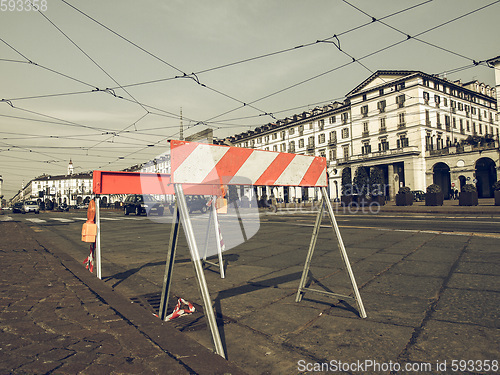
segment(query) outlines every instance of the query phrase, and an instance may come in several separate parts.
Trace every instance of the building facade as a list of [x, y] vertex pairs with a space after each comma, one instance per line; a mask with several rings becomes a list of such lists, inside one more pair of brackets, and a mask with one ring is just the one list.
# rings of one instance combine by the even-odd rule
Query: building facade
[[[491, 186], [497, 179], [497, 174], [500, 163], [498, 142], [499, 134], [496, 88], [475, 81], [463, 83], [417, 71], [383, 70], [373, 74], [347, 94], [344, 103], [338, 102], [293, 116], [225, 139], [218, 143], [266, 150], [323, 156], [327, 158], [330, 198], [340, 198], [344, 186], [363, 168], [368, 176], [373, 168], [379, 169], [383, 177], [383, 193], [391, 200], [402, 186], [408, 186], [413, 190], [425, 191], [427, 186], [433, 183], [440, 185], [446, 198], [467, 183], [472, 183], [477, 186], [480, 197], [489, 197], [493, 194]], [[315, 199], [317, 192], [309, 188], [286, 188], [272, 189], [261, 187], [257, 194], [273, 195], [288, 202]]]

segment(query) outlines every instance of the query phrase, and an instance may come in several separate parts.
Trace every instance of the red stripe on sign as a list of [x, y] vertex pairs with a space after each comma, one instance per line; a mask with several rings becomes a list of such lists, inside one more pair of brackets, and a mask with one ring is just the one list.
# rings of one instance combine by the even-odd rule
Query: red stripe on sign
[[257, 180], [254, 185], [273, 185], [277, 179], [283, 172], [292, 161], [296, 155], [287, 153], [279, 153], [278, 155], [264, 172]]
[[194, 143], [176, 140], [170, 141], [171, 153], [171, 164], [172, 178], [172, 182], [175, 183], [174, 178], [175, 178], [174, 174], [177, 169], [186, 159], [194, 150], [197, 147], [198, 143]]
[[217, 163], [216, 167], [217, 173], [222, 184], [228, 184], [229, 182], [236, 174], [241, 167], [247, 160], [254, 151], [255, 150], [244, 148], [239, 148], [231, 147], [221, 160]]
[[304, 176], [300, 183], [300, 186], [315, 186], [319, 178], [320, 178], [326, 167], [326, 158], [322, 157], [315, 157]]

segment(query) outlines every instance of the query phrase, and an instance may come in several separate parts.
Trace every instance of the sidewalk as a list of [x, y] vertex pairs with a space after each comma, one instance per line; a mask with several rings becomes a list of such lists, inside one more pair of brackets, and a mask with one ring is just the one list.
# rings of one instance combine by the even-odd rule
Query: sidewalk
[[0, 280], [0, 373], [27, 374], [188, 374], [243, 374], [243, 371], [147, 312], [140, 305], [131, 304], [130, 300], [113, 291], [66, 254], [53, 249], [47, 249], [32, 238], [30, 229], [18, 222], [0, 222], [0, 261], [2, 265]]
[[419, 202], [414, 202], [412, 206], [396, 206], [395, 201], [389, 201], [386, 205], [381, 207], [381, 212], [395, 212], [418, 213], [458, 214], [473, 215], [477, 214], [495, 216], [500, 216], [500, 206], [495, 206], [493, 198], [478, 199], [480, 200], [478, 206], [459, 206], [458, 200], [444, 200], [443, 205], [441, 206], [426, 206], [425, 201]]
[[[415, 202], [410, 206], [397, 206], [394, 200], [385, 202], [387, 203], [383, 206], [374, 207], [370, 210], [368, 206], [364, 207], [360, 206], [344, 207], [338, 202], [332, 202], [333, 207], [335, 214], [372, 213], [377, 213], [381, 212], [386, 213], [406, 213], [411, 214], [424, 213], [456, 215], [477, 215], [500, 216], [500, 206], [494, 206], [494, 198], [479, 199], [479, 206], [459, 206], [459, 200], [445, 200], [442, 206], [426, 206], [425, 201]], [[300, 204], [286, 204], [288, 205], [278, 204], [278, 210], [292, 210], [297, 209], [302, 210], [315, 209], [312, 207], [320, 202]]]

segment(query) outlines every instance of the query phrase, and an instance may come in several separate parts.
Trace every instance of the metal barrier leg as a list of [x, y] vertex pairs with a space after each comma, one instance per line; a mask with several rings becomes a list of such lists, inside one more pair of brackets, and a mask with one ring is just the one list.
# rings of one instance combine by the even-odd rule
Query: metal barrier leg
[[334, 214], [333, 208], [331, 202], [328, 197], [328, 194], [325, 187], [322, 187], [321, 190], [323, 198], [326, 203], [329, 214], [330, 220], [337, 238], [340, 251], [349, 277], [352, 285], [352, 287], [361, 318], [366, 318], [367, 316], [355, 279], [349, 260], [336, 220]]
[[164, 321], [167, 313], [168, 302], [172, 278], [178, 240], [180, 223], [179, 220], [179, 212], [176, 200], [174, 207], [173, 220], [171, 230], [168, 250], [163, 283], [160, 306], [159, 311], [159, 318]]
[[[208, 223], [205, 238], [204, 248], [203, 257], [203, 261], [206, 262], [207, 255], [208, 251], [208, 246], [209, 242], [212, 216], [210, 212], [208, 218]], [[214, 210], [215, 208], [214, 204], [211, 204], [209, 208], [210, 211]], [[215, 202], [213, 201], [214, 197], [212, 197], [212, 202]]]
[[224, 266], [222, 254], [221, 235], [217, 211], [216, 207], [214, 207], [213, 212], [213, 217], [215, 233], [216, 242], [218, 253], [219, 262], [219, 266], [221, 278], [225, 278]]
[[306, 284], [310, 266], [310, 262], [311, 262], [319, 232], [319, 231], [324, 210], [324, 200], [322, 198], [319, 211], [317, 215], [309, 248], [305, 263], [297, 294], [296, 298], [296, 302], [300, 302], [302, 298], [304, 289]]
[[101, 247], [100, 224], [100, 197], [96, 195], [95, 202], [96, 212], [95, 216], [95, 220], [97, 229], [96, 234], [96, 248], [95, 252], [96, 260], [96, 274], [98, 279], [101, 279], [102, 275], [101, 260]]
[[[342, 299], [354, 300], [356, 302], [361, 318], [366, 318], [367, 316], [354, 276], [342, 238], [334, 215], [333, 208], [330, 201], [325, 186], [321, 188], [322, 195], [321, 206], [317, 216], [309, 249], [306, 259], [302, 276], [299, 286], [296, 298], [296, 302], [300, 302], [304, 293], [309, 292], [325, 295]], [[311, 261], [316, 243], [321, 223], [321, 218], [323, 213], [324, 205], [326, 206], [332, 227], [338, 242], [339, 250], [352, 286], [354, 297], [344, 295], [311, 288], [305, 286]]]
[[200, 292], [204, 305], [204, 311], [210, 327], [215, 347], [216, 353], [225, 358], [225, 355], [218, 328], [208, 289], [202, 266], [202, 262], [200, 256], [188, 210], [182, 186], [175, 184], [175, 191], [180, 212], [180, 217], [190, 250], [193, 264], [194, 266]]
[[[209, 220], [206, 234], [204, 252], [203, 259], [203, 263], [213, 266], [218, 267], [220, 272], [221, 278], [225, 278], [225, 274], [222, 253], [221, 236], [216, 204], [216, 196], [212, 196], [212, 203], [210, 207]], [[208, 245], [209, 241], [209, 237], [211, 226], [212, 221], [214, 222], [214, 226], [216, 245], [218, 254], [219, 262], [218, 264], [207, 260]]]

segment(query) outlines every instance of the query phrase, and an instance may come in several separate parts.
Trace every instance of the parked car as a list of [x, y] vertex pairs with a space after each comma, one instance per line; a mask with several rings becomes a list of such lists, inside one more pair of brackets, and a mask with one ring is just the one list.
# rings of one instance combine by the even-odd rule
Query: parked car
[[69, 206], [65, 203], [61, 203], [63, 204], [58, 205], [57, 210], [63, 212], [68, 212], [69, 210]]
[[40, 208], [37, 202], [35, 201], [27, 201], [25, 202], [24, 203], [24, 210], [26, 213], [33, 212], [36, 214], [39, 214], [40, 210]]
[[208, 207], [207, 202], [208, 204], [208, 198], [207, 200], [204, 196], [198, 195], [189, 195], [187, 196], [186, 197], [186, 202], [190, 213], [194, 212], [195, 211], [201, 211], [199, 212], [204, 213], [207, 211]]
[[154, 213], [160, 216], [163, 215], [165, 207], [163, 203], [155, 199], [153, 196], [149, 195], [134, 194], [126, 197], [124, 204], [124, 214], [128, 216], [131, 212], [138, 216], [142, 214], [150, 215], [150, 214]]
[[14, 203], [14, 205], [12, 207], [12, 212], [15, 213], [20, 213], [24, 214], [25, 213], [24, 208], [24, 206], [22, 202], [16, 202], [18, 203]]
[[[186, 201], [189, 212], [191, 213], [195, 211], [199, 211], [203, 213], [207, 212], [209, 206], [208, 205], [209, 200], [203, 196], [201, 195], [186, 195]], [[175, 203], [170, 204], [170, 212], [173, 213], [174, 211], [174, 207]]]
[[425, 199], [425, 192], [421, 190], [415, 190], [417, 191], [412, 191], [414, 201], [417, 202], [426, 200]]

